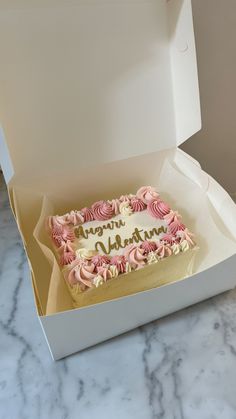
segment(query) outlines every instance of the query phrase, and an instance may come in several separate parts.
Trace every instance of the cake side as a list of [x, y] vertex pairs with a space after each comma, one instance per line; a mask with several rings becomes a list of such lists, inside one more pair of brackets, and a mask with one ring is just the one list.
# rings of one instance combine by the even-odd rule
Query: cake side
[[[162, 261], [183, 253], [189, 252], [196, 247], [193, 235], [183, 223], [181, 215], [176, 211], [172, 210], [168, 204], [162, 200], [156, 189], [150, 186], [144, 186], [139, 189], [135, 195], [129, 194], [107, 201], [98, 201], [89, 208], [87, 207], [80, 210], [75, 210], [60, 216], [51, 216], [47, 218], [46, 228], [52, 240], [53, 248], [74, 301], [79, 305], [77, 296], [81, 294], [85, 295], [80, 299], [86, 300], [85, 293], [91, 301], [92, 294], [96, 295], [104, 293], [107, 300], [113, 293], [110, 289], [114, 287], [114, 296], [124, 295], [125, 290], [115, 293], [115, 288], [125, 287], [132, 292], [137, 292], [154, 286], [158, 286], [158, 282], [154, 284], [139, 285], [134, 278], [136, 285], [128, 286], [128, 277], [138, 277], [130, 274], [141, 269], [145, 278], [145, 272], [142, 268], [146, 268], [146, 274], [150, 269], [149, 265], [161, 266], [156, 270], [162, 272], [163, 265]], [[120, 285], [114, 283], [119, 281]]]

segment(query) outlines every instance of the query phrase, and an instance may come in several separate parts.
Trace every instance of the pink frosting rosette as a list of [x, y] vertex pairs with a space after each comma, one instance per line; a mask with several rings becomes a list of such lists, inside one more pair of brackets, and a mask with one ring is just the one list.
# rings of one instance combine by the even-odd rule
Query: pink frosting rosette
[[84, 222], [86, 222], [93, 221], [94, 219], [94, 217], [92, 209], [87, 207], [85, 207], [81, 210], [82, 216], [83, 214]]
[[109, 271], [109, 267], [105, 267], [101, 266], [103, 267], [98, 267], [97, 270], [98, 275], [102, 277], [105, 282], [110, 279], [112, 278], [112, 274], [110, 270]]
[[113, 199], [109, 201], [108, 201], [112, 208], [113, 213], [116, 215], [118, 215], [120, 212], [120, 203], [121, 203], [119, 199]]
[[114, 213], [112, 206], [108, 201], [99, 201], [92, 205], [92, 209], [94, 217], [94, 219], [100, 221], [104, 221], [109, 219], [113, 217]]
[[98, 268], [104, 266], [104, 265], [108, 265], [110, 262], [110, 258], [108, 256], [104, 255], [96, 255], [92, 257], [92, 262], [94, 265], [96, 270], [98, 271]]
[[141, 199], [137, 197], [132, 197], [130, 201], [130, 205], [133, 211], [135, 212], [139, 212], [145, 210], [146, 206], [144, 202]]
[[156, 190], [156, 189], [150, 186], [142, 186], [137, 192], [137, 197], [143, 201], [146, 204], [152, 200], [155, 200], [159, 199], [159, 194]]
[[53, 234], [55, 234], [59, 231], [60, 233], [61, 229], [61, 226], [68, 224], [64, 216], [60, 216], [56, 215], [57, 216], [49, 216], [47, 219], [46, 224], [46, 228], [50, 230]]
[[66, 242], [61, 245], [61, 246], [58, 250], [58, 251], [60, 255], [60, 263], [62, 266], [67, 265], [71, 263], [75, 260], [76, 256], [75, 252], [70, 242]]
[[78, 261], [78, 262], [70, 271], [67, 278], [68, 283], [73, 286], [74, 285], [79, 284], [81, 291], [83, 291], [87, 289], [88, 288], [92, 288], [93, 286], [92, 280], [93, 280], [96, 275], [94, 271], [94, 265], [87, 262], [85, 262], [81, 260]]
[[180, 218], [182, 218], [180, 214], [176, 211], [171, 210], [169, 213], [164, 216], [164, 218], [168, 225], [170, 224], [177, 219], [180, 220], [182, 219]]
[[145, 266], [145, 260], [146, 258], [144, 254], [144, 250], [139, 247], [139, 246], [132, 244], [134, 245], [131, 245], [127, 246], [124, 252], [124, 255], [129, 263], [133, 269], [141, 268], [144, 264]]
[[68, 241], [73, 242], [75, 239], [75, 235], [73, 229], [72, 229], [67, 225], [62, 225], [59, 227], [58, 225], [56, 231], [54, 230], [52, 230], [51, 235], [53, 241], [57, 247], [60, 247], [63, 243]]
[[195, 244], [195, 241], [193, 240], [194, 236], [194, 234], [190, 232], [186, 227], [184, 230], [181, 230], [177, 231], [176, 236], [178, 236], [180, 238], [180, 242], [183, 242], [185, 240], [192, 246], [196, 245]]
[[147, 209], [148, 213], [152, 216], [159, 219], [163, 219], [165, 215], [166, 215], [170, 212], [170, 208], [168, 204], [158, 199], [159, 200], [153, 200], [148, 202]]
[[84, 218], [81, 212], [76, 210], [72, 210], [71, 212], [65, 215], [65, 220], [69, 223], [75, 226], [83, 223], [84, 222]]
[[126, 264], [127, 262], [125, 256], [121, 255], [116, 255], [111, 258], [111, 265], [114, 265], [117, 269], [119, 273], [125, 273], [126, 271]]
[[157, 256], [161, 259], [169, 256], [172, 254], [172, 250], [171, 249], [168, 245], [162, 244], [161, 243], [156, 251]]
[[177, 232], [181, 230], [185, 230], [186, 227], [185, 226], [177, 217], [175, 217], [173, 222], [170, 225], [169, 223], [168, 229], [170, 234], [176, 235]]
[[175, 242], [176, 244], [176, 237], [172, 234], [167, 233], [163, 235], [161, 240], [164, 244], [173, 245]]
[[146, 240], [145, 242], [144, 240], [140, 246], [142, 250], [143, 249], [144, 250], [144, 254], [149, 254], [147, 253], [153, 252], [157, 249], [157, 245], [156, 242], [152, 241], [150, 241]]

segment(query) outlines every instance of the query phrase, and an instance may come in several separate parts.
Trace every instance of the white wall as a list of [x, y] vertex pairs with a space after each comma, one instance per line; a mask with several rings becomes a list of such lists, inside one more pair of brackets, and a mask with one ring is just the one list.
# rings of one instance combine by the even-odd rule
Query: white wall
[[230, 192], [236, 192], [236, 0], [192, 0], [193, 8], [195, 32], [197, 52], [203, 127], [201, 131], [185, 143], [182, 148], [188, 153], [195, 157], [207, 171], [211, 174]]

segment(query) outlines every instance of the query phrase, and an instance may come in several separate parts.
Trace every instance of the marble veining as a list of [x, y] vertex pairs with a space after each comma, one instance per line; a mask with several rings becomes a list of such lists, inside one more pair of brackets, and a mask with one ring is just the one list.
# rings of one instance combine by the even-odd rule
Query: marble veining
[[57, 362], [52, 361], [36, 315], [30, 281], [29, 271], [19, 235], [10, 210], [5, 185], [1, 177], [0, 196], [0, 419], [133, 419], [236, 419], [236, 291], [229, 292], [149, 324], [119, 337]]

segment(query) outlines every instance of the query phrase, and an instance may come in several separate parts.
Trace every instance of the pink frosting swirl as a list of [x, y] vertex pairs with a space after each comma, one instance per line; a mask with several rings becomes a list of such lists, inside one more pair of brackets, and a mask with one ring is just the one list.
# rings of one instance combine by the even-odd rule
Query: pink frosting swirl
[[127, 193], [126, 195], [122, 195], [119, 200], [121, 202], [119, 203], [124, 202], [130, 202], [130, 200], [132, 197], [132, 195], [130, 194], [128, 195]]
[[142, 186], [137, 192], [137, 197], [143, 201], [146, 204], [152, 200], [156, 200], [159, 198], [159, 194], [156, 190], [156, 189], [150, 186]]
[[133, 197], [130, 202], [130, 205], [132, 209], [134, 212], [138, 212], [143, 211], [146, 207], [145, 203], [139, 198], [137, 197]]
[[156, 250], [157, 249], [157, 245], [156, 242], [152, 241], [150, 241], [146, 240], [145, 242], [144, 240], [140, 246], [144, 251], [144, 254], [147, 254]]
[[177, 232], [181, 230], [185, 230], [186, 227], [185, 226], [176, 216], [174, 220], [168, 227], [169, 233], [175, 235], [176, 235]]
[[98, 267], [97, 270], [98, 275], [99, 275], [104, 279], [105, 283], [107, 280], [112, 278], [112, 274], [110, 270], [109, 271], [109, 267]]
[[127, 246], [124, 252], [124, 255], [131, 266], [131, 267], [135, 269], [137, 268], [141, 268], [144, 264], [145, 266], [145, 261], [146, 257], [144, 255], [144, 250], [142, 249], [138, 246], [133, 244], [134, 245], [131, 245]]
[[160, 244], [160, 245], [156, 251], [157, 256], [161, 259], [169, 256], [172, 254], [172, 250], [171, 249], [168, 245], [162, 244]]
[[180, 238], [180, 242], [184, 241], [185, 240], [192, 246], [193, 246], [195, 245], [195, 241], [193, 240], [194, 236], [194, 234], [190, 232], [186, 227], [184, 230], [181, 230], [177, 231], [176, 235]]
[[113, 217], [114, 213], [112, 207], [112, 206], [109, 202], [105, 201], [99, 201], [92, 205], [93, 214], [95, 219], [95, 220], [102, 221], [107, 220]]
[[75, 225], [82, 224], [84, 222], [84, 218], [81, 212], [76, 210], [72, 210], [71, 212], [65, 215], [65, 220], [69, 223], [75, 226]]
[[120, 200], [118, 199], [113, 199], [109, 201], [108, 201], [112, 208], [113, 213], [116, 215], [118, 215], [120, 212]]
[[76, 255], [72, 246], [70, 242], [66, 242], [68, 243], [63, 243], [59, 249], [58, 250], [61, 255], [60, 258], [60, 263], [62, 266], [67, 265], [71, 263], [75, 260], [76, 256]]
[[176, 244], [176, 237], [172, 234], [167, 233], [163, 235], [161, 240], [164, 244], [173, 245], [175, 242]]
[[168, 204], [163, 201], [159, 200], [153, 200], [148, 202], [147, 209], [148, 213], [152, 216], [159, 219], [163, 219], [165, 215], [166, 215], [170, 212], [170, 208]]
[[168, 225], [172, 223], [176, 219], [181, 220], [182, 216], [181, 218], [180, 214], [176, 211], [171, 210], [168, 214], [164, 216], [164, 218]]
[[57, 226], [56, 233], [53, 229], [51, 235], [53, 241], [57, 247], [60, 247], [63, 243], [68, 241], [73, 242], [75, 239], [75, 235], [73, 229], [66, 225], [58, 227]]
[[56, 215], [57, 216], [49, 216], [47, 219], [47, 223], [46, 227], [47, 227], [54, 233], [56, 233], [58, 228], [60, 231], [61, 226], [68, 224], [68, 222], [66, 221], [64, 216], [60, 216]]
[[96, 255], [92, 257], [92, 262], [94, 265], [96, 270], [98, 271], [98, 268], [104, 266], [104, 265], [108, 265], [110, 262], [110, 258], [108, 256], [104, 255]]
[[111, 258], [111, 265], [114, 265], [117, 269], [119, 273], [125, 273], [126, 271], [126, 264], [127, 262], [125, 257], [121, 255], [116, 255]]
[[94, 265], [87, 262], [86, 262], [79, 260], [77, 264], [72, 268], [68, 275], [67, 280], [71, 286], [75, 285], [79, 283], [80, 289], [83, 291], [87, 289], [88, 288], [92, 288], [93, 286], [92, 280], [93, 280], [96, 275], [94, 272]]
[[87, 207], [85, 207], [81, 210], [82, 216], [83, 214], [84, 222], [86, 222], [93, 221], [94, 219], [94, 217], [92, 209]]

